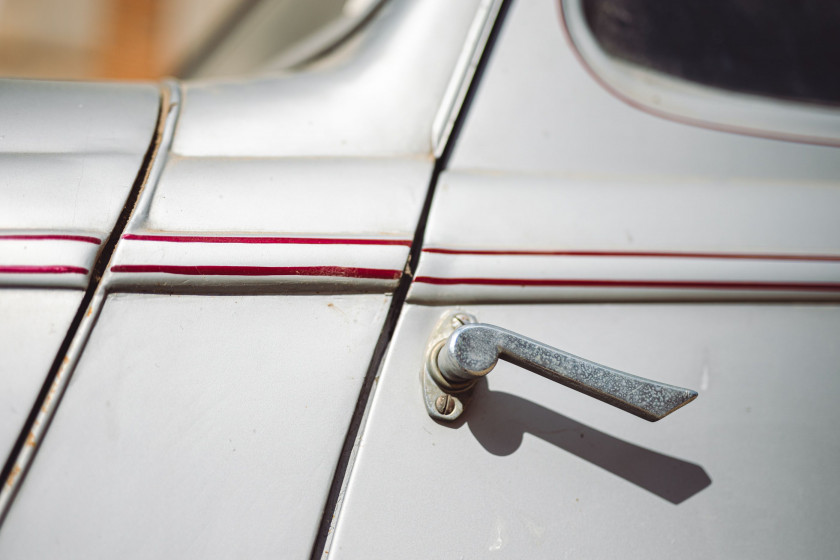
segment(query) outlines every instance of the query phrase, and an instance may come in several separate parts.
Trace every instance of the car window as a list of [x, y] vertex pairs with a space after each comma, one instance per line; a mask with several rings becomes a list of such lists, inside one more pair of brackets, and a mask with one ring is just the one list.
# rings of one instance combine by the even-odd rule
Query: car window
[[585, 20], [601, 48], [610, 56], [654, 70], [710, 86], [798, 101], [831, 104], [840, 103], [840, 74], [836, 70], [836, 62], [840, 57], [840, 36], [836, 31], [840, 22], [840, 3], [809, 0], [794, 2], [757, 2], [753, 0], [685, 0], [681, 2], [662, 2], [655, 0], [584, 0], [583, 7]]
[[338, 44], [366, 22], [381, 2], [377, 0], [214, 0], [45, 0], [1, 0], [0, 5], [0, 76], [23, 78], [89, 80], [155, 80], [172, 75], [187, 78], [249, 75], [266, 67], [281, 69], [312, 59]]

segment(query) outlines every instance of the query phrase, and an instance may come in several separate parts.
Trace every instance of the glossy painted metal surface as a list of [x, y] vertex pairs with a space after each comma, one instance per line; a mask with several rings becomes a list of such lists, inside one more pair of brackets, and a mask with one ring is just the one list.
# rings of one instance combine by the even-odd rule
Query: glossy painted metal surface
[[442, 173], [429, 218], [423, 254], [408, 300], [426, 303], [443, 302], [732, 299], [793, 300], [838, 300], [840, 292], [840, 159], [835, 148], [778, 141], [707, 129], [654, 117], [621, 101], [601, 86], [581, 63], [563, 34], [557, 5], [550, 2], [513, 3], [446, 172]]
[[[618, 98], [595, 79], [565, 38], [557, 2], [513, 2], [446, 170], [441, 175], [429, 217], [420, 264], [375, 390], [326, 558], [402, 557], [774, 558], [831, 556], [840, 543], [831, 521], [840, 513], [833, 466], [840, 458], [833, 431], [837, 423], [839, 310], [835, 304], [802, 305], [795, 300], [837, 299], [840, 292], [840, 159], [835, 148], [735, 134], [737, 118], [714, 129], [657, 117]], [[429, 419], [429, 405], [443, 416], [457, 413], [458, 402], [421, 398], [429, 337], [444, 310], [452, 308], [582, 356], [675, 385], [699, 388], [700, 400], [661, 423], [647, 424], [504, 363], [478, 385], [466, 411], [453, 424]], [[795, 126], [810, 126], [804, 112], [781, 110], [782, 120], [805, 115]], [[389, 527], [371, 540], [369, 527]], [[750, 306], [744, 300], [774, 300]]]
[[[429, 177], [431, 163], [427, 160], [355, 159], [268, 159], [180, 158], [170, 155], [161, 179], [146, 211], [130, 224], [115, 262], [118, 271], [136, 265], [177, 267], [238, 267], [255, 272], [269, 266], [284, 270], [319, 267], [324, 274], [310, 275], [304, 281], [320, 288], [343, 291], [366, 290], [393, 290], [403, 269]], [[115, 274], [115, 280], [120, 287], [179, 286], [212, 285], [220, 289], [255, 286], [261, 289], [294, 289], [301, 281], [297, 274], [253, 275], [218, 274], [200, 278], [182, 273], [168, 278], [135, 271]], [[329, 268], [366, 269], [370, 274], [343, 275], [327, 273]]]
[[[11, 80], [0, 80], [0, 120], [3, 124], [0, 145], [0, 291], [0, 411], [0, 450], [4, 463], [24, 425], [83, 298], [95, 262], [116, 221], [137, 178], [154, 133], [160, 105], [160, 88], [144, 84], [127, 85]], [[0, 519], [10, 491], [23, 474], [21, 465], [14, 466], [0, 487]], [[30, 433], [22, 448], [31, 451], [39, 441]]]
[[554, 179], [579, 179], [618, 178], [622, 181], [668, 179], [687, 184], [709, 178], [722, 185], [744, 180], [767, 181], [777, 186], [835, 182], [840, 170], [835, 148], [757, 138], [696, 127], [656, 117], [628, 105], [603, 88], [578, 61], [562, 32], [557, 2], [514, 2], [511, 6], [493, 54], [466, 119], [449, 167], [453, 170], [547, 176]]
[[[444, 121], [463, 102], [462, 84], [468, 83], [475, 66], [470, 63], [487, 38], [483, 31], [498, 9], [495, 3], [475, 0], [453, 4], [445, 2], [389, 2], [377, 10], [371, 21], [351, 39], [302, 73], [267, 74], [243, 80], [185, 83], [183, 107], [170, 153], [147, 208], [132, 221], [117, 253], [113, 269], [115, 286], [123, 290], [192, 291], [313, 291], [366, 292], [394, 290], [403, 271], [434, 165], [433, 150], [447, 137], [445, 127], [433, 130], [433, 121], [441, 114]], [[237, 239], [237, 243], [154, 243], [152, 236]], [[300, 243], [249, 243], [245, 237], [305, 240]]]
[[[289, 235], [293, 232], [336, 236], [349, 235], [411, 237], [427, 185], [432, 161], [426, 158], [182, 158], [171, 155], [148, 211], [145, 227], [151, 232], [216, 232], [227, 231], [245, 233], [270, 232]], [[300, 210], [309, 203], [306, 213]]]
[[[840, 348], [835, 342], [840, 323], [840, 308], [833, 305], [590, 304], [466, 306], [462, 311], [599, 361], [646, 374], [667, 383], [699, 388], [700, 399], [663, 421], [652, 425], [503, 362], [479, 386], [467, 412], [454, 425], [430, 420], [418, 392], [426, 338], [446, 308], [407, 305], [378, 381], [328, 558], [400, 557], [407, 558], [499, 556], [509, 558], [606, 557], [681, 558], [737, 557], [746, 558], [830, 557], [840, 544], [833, 521], [840, 513], [840, 494], [833, 480], [840, 453], [834, 434], [837, 416], [834, 401], [840, 390]], [[388, 527], [371, 538], [370, 527]]]
[[237, 14], [227, 20], [223, 34], [217, 35], [213, 44], [198, 50], [192, 60], [188, 60], [180, 69], [177, 77], [189, 79], [232, 76], [246, 76], [266, 70], [266, 65], [273, 69], [286, 69], [295, 67], [338, 45], [362, 25], [383, 0], [366, 0], [350, 2], [343, 0], [328, 0], [314, 4], [305, 0], [289, 1], [239, 3]]
[[502, 0], [481, 0], [456, 65], [455, 70], [444, 94], [442, 102], [434, 120], [432, 130], [432, 137], [435, 158], [440, 158], [443, 154], [454, 130], [455, 124], [467, 95], [469, 89], [475, 78], [479, 63], [483, 55], [493, 28], [497, 21], [502, 5]]
[[[321, 510], [336, 490], [341, 508], [327, 557], [575, 556], [828, 557], [838, 544], [831, 522], [840, 513], [831, 468], [839, 459], [834, 435], [840, 315], [834, 305], [514, 305], [521, 301], [716, 299], [836, 299], [840, 292], [839, 159], [834, 149], [743, 136], [662, 120], [626, 105], [593, 79], [564, 38], [555, 2], [514, 3], [433, 202], [420, 265], [409, 295], [410, 302], [505, 303], [468, 308], [488, 320], [588, 357], [673, 384], [700, 387], [703, 399], [660, 426], [648, 425], [502, 363], [489, 381], [480, 381], [470, 410], [451, 428], [430, 420], [419, 397], [424, 342], [443, 308], [407, 305], [381, 372], [370, 363], [393, 292], [400, 280], [429, 183], [499, 4], [486, 0], [459, 3], [393, 0], [345, 44], [300, 74], [271, 74], [234, 81], [194, 82], [174, 89], [149, 177], [37, 419], [45, 425], [56, 415], [36, 460], [26, 446], [10, 486], [0, 492], [0, 509], [21, 489], [0, 533], [0, 556], [306, 556], [334, 512]], [[349, 480], [333, 478], [365, 375], [376, 388]], [[28, 266], [91, 268], [85, 249], [51, 237]], [[85, 235], [102, 240], [99, 230], [25, 222], [7, 235]], [[23, 178], [36, 162], [14, 155], [10, 169]], [[14, 254], [27, 254], [31, 238], [14, 240]], [[98, 160], [106, 171], [123, 161], [119, 155]], [[82, 286], [69, 270], [55, 276]], [[102, 147], [107, 130], [92, 142]]]
[[[827, 182], [772, 184], [725, 179], [594, 179], [521, 175], [492, 176], [478, 173], [448, 172], [443, 176], [432, 207], [422, 257], [410, 297], [414, 301], [494, 301], [507, 299], [541, 301], [587, 299], [834, 299], [840, 298], [840, 186]], [[463, 221], [466, 212], [481, 216], [481, 220]]]
[[395, 289], [409, 252], [411, 240], [394, 238], [365, 238], [245, 236], [163, 235], [125, 234], [121, 240], [120, 257], [111, 269], [113, 275], [110, 285], [112, 290], [202, 291], [240, 291], [249, 287], [262, 292], [277, 291], [281, 292], [337, 290], [384, 293]]
[[155, 125], [155, 134], [147, 150], [150, 166], [143, 166], [137, 171], [136, 188], [120, 214], [124, 221], [114, 225], [115, 231], [108, 237], [113, 237], [109, 252], [103, 253], [100, 263], [102, 277], [94, 277], [80, 303], [72, 328], [65, 335], [65, 339], [44, 382], [44, 389], [32, 405], [32, 413], [20, 430], [27, 444], [15, 447], [7, 460], [10, 470], [0, 490], [0, 524], [2, 524], [17, 492], [25, 479], [29, 468], [60, 404], [90, 335], [98, 318], [108, 292], [110, 274], [109, 265], [119, 244], [119, 229], [132, 219], [136, 210], [147, 206], [148, 195], [159, 176], [160, 165], [156, 155], [160, 152], [165, 153], [170, 143], [180, 101], [177, 88], [166, 84], [161, 91], [161, 105]]
[[0, 153], [4, 172], [0, 178], [0, 226], [5, 230], [32, 230], [106, 237], [123, 205], [152, 139], [160, 103], [160, 92], [156, 85], [130, 85], [2, 80], [0, 84], [0, 119], [4, 124]]
[[187, 84], [184, 94], [185, 106], [173, 148], [174, 154], [187, 157], [227, 156], [232, 157], [320, 157], [429, 155], [432, 150], [432, 124], [455, 70], [480, 2], [471, 0], [453, 3], [440, 0], [422, 1], [388, 1], [359, 34], [308, 72], [283, 76], [268, 75], [228, 82], [210, 81]]
[[0, 289], [0, 390], [0, 457], [7, 457], [36, 398], [53, 359], [81, 300], [82, 294], [79, 290], [6, 289]]
[[0, 286], [34, 286], [83, 289], [87, 286], [91, 269], [101, 246], [101, 239], [92, 235], [85, 235], [42, 232], [36, 233], [30, 230], [25, 233], [0, 233]]
[[[0, 549], [19, 555], [61, 554], [168, 553], [202, 556], [240, 551], [305, 554], [312, 546], [344, 439], [393, 291], [401, 277], [433, 167], [432, 120], [442, 113], [451, 83], [463, 83], [471, 65], [458, 64], [459, 53], [477, 51], [476, 21], [488, 21], [488, 4], [475, 1], [451, 7], [447, 3], [390, 2], [359, 35], [306, 75], [268, 76], [248, 82], [203, 84], [168, 85], [156, 151], [138, 198], [57, 371], [31, 433], [40, 450], [24, 447], [12, 462], [15, 475], [0, 491], [0, 508], [7, 514], [0, 538]], [[146, 444], [147, 408], [154, 409], [153, 421], [176, 420], [189, 427], [195, 414], [208, 414], [205, 404], [218, 411], [199, 449], [214, 449], [240, 418], [253, 412], [254, 402], [283, 436], [267, 442], [273, 460], [270, 480], [245, 469], [220, 474], [213, 464], [197, 463], [196, 454], [178, 455], [183, 443], [161, 425]], [[158, 392], [161, 384], [181, 376], [205, 392], [228, 386], [235, 402], [225, 409], [203, 401], [193, 405], [187, 393]], [[229, 377], [243, 359], [257, 370], [283, 370], [243, 401], [236, 395], [242, 379]], [[112, 433], [86, 429], [103, 425], [93, 417], [113, 410], [129, 429], [123, 444]], [[178, 523], [180, 507], [207, 502], [188, 528]], [[176, 529], [145, 548], [123, 544], [146, 542], [150, 529]], [[92, 469], [110, 473], [92, 493], [85, 481]], [[321, 335], [324, 346], [309, 364], [302, 358]], [[179, 325], [208, 339], [224, 335], [209, 346], [175, 328]], [[324, 383], [324, 375], [340, 376], [328, 393], [312, 393]], [[302, 384], [292, 405], [280, 403], [290, 386]], [[206, 488], [226, 487], [230, 499], [207, 496]], [[212, 295], [146, 296], [114, 292], [156, 292]], [[301, 426], [300, 408], [320, 411]], [[48, 543], [31, 538], [45, 531], [59, 536]], [[147, 449], [146, 468], [137, 470], [139, 450]], [[237, 521], [227, 517], [233, 502], [240, 503]], [[254, 539], [243, 549], [242, 534], [263, 535]], [[277, 328], [254, 335], [255, 327], [276, 324]], [[405, 67], [414, 70], [398, 80], [394, 72]], [[78, 516], [79, 498], [92, 509]], [[218, 365], [205, 361], [203, 352], [218, 357]], [[127, 484], [133, 498], [120, 497]], [[266, 450], [252, 447], [251, 459]], [[287, 460], [285, 475], [275, 472]], [[447, 101], [450, 112], [461, 101]], [[405, 94], [421, 83], [420, 93]]]
[[154, 85], [87, 84], [14, 80], [0, 80], [0, 121], [4, 122], [0, 150], [3, 172], [0, 176], [0, 285], [30, 285], [83, 288], [102, 241], [107, 238], [135, 180], [152, 138], [160, 103], [160, 90]]
[[0, 533], [0, 557], [106, 557], [147, 558], [151, 556], [207, 558], [286, 556], [308, 556], [347, 426], [391, 297], [382, 295], [264, 296], [188, 296], [113, 294], [109, 295], [58, 412]]

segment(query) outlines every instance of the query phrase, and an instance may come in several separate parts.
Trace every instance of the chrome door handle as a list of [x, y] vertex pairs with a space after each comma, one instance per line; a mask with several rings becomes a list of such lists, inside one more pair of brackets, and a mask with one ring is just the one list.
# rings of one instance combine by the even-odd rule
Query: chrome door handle
[[500, 358], [649, 421], [656, 421], [695, 399], [699, 395], [695, 391], [666, 384], [625, 373], [576, 356], [496, 326], [474, 322], [475, 318], [466, 314], [449, 314], [441, 321], [430, 339], [424, 371], [424, 399], [429, 415], [440, 420], [454, 420], [462, 413], [465, 400], [478, 379], [489, 373]]

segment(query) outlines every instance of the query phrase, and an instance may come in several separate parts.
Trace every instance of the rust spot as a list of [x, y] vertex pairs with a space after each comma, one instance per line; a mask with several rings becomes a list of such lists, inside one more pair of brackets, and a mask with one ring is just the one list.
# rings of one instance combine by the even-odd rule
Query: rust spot
[[332, 302], [329, 302], [327, 305], [328, 308], [339, 312], [346, 317], [346, 314], [342, 309]]
[[6, 483], [9, 488], [13, 487], [15, 481], [21, 470], [21, 468], [19, 465], [15, 464], [12, 469], [7, 479]]
[[64, 365], [68, 364], [70, 360], [69, 356], [65, 356], [63, 359], [62, 364]]
[[31, 447], [35, 447], [36, 443], [36, 440], [33, 432], [31, 431], [30, 431], [27, 436], [25, 443], [25, 445]]
[[88, 308], [85, 315], [86, 317], [90, 317], [92, 314], [93, 310], [92, 306]]
[[46, 396], [42, 405], [41, 410], [42, 412], [46, 413], [49, 406], [57, 390], [57, 379], [51, 385], [47, 395]]

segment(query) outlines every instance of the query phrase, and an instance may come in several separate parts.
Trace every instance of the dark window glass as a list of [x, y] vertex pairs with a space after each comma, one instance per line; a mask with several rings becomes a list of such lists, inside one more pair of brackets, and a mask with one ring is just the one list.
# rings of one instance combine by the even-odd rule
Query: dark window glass
[[583, 0], [585, 20], [603, 50], [617, 58], [702, 84], [744, 92], [808, 102], [840, 104], [840, 2], [833, 0]]

